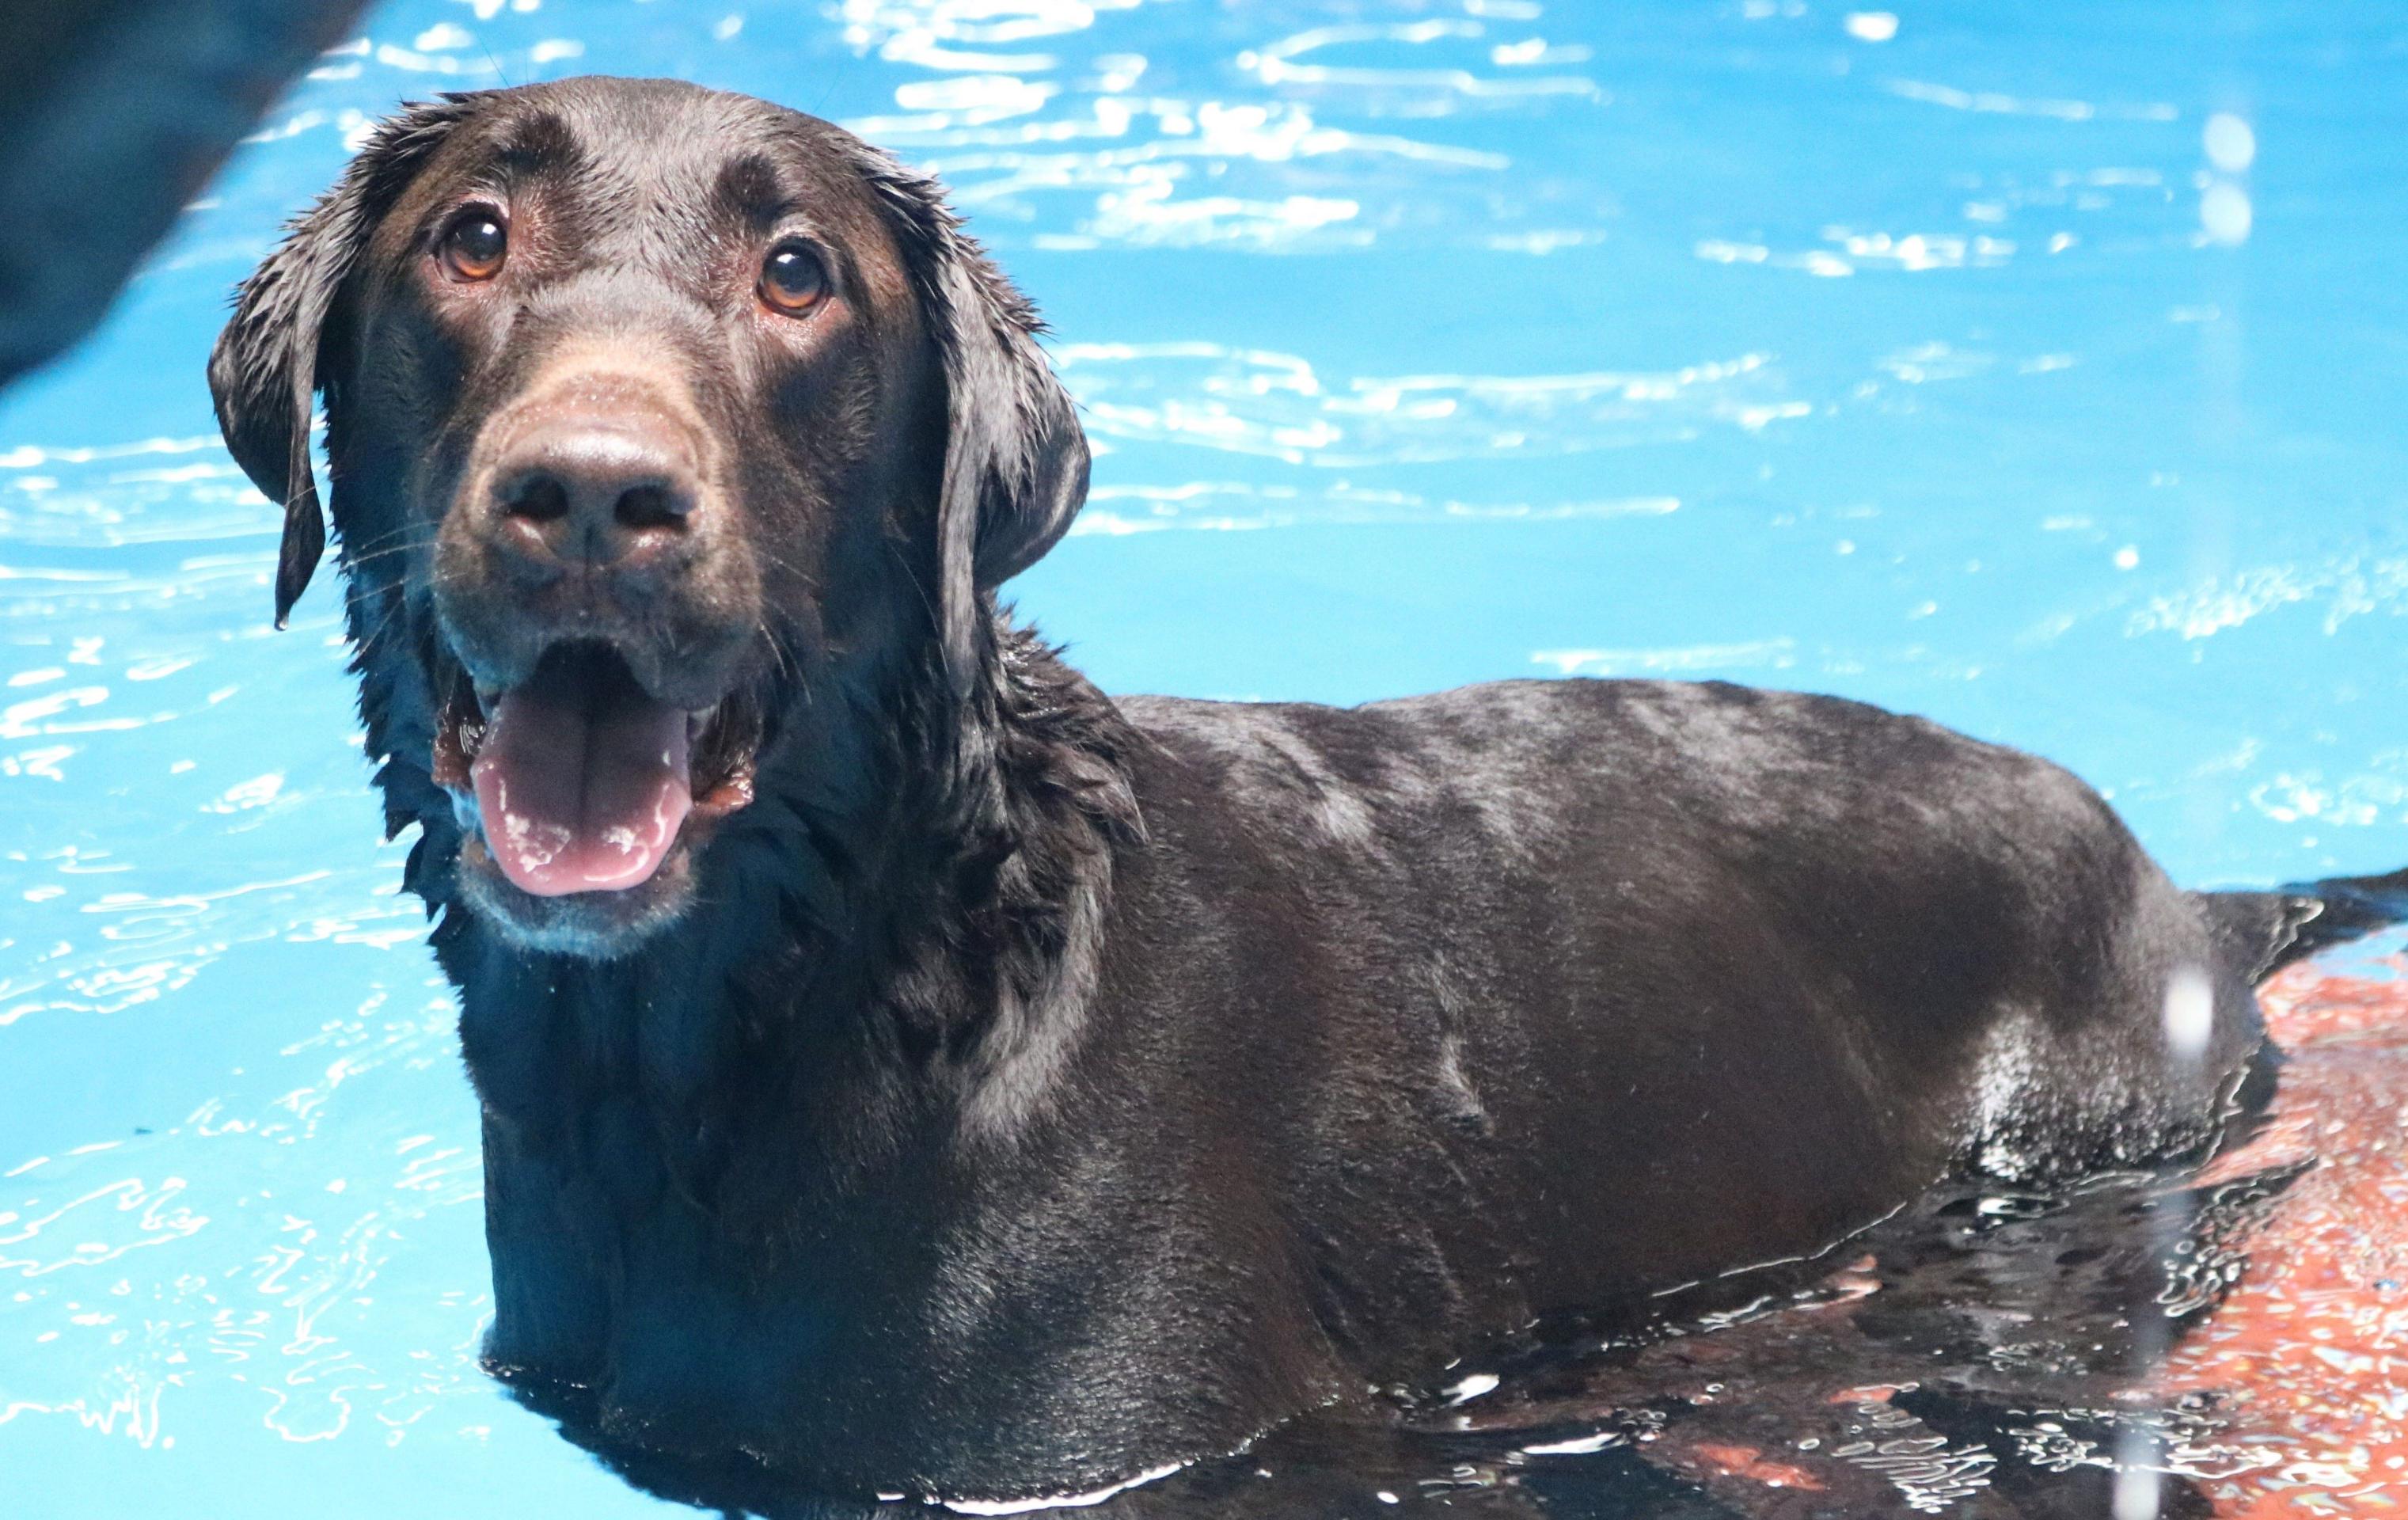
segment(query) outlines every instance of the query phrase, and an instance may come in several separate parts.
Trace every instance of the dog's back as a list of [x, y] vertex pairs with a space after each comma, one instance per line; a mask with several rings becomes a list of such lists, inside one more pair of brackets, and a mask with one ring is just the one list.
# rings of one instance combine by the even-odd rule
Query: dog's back
[[[1433, 1152], [1436, 1169], [1399, 1214], [1482, 1212], [1479, 1234], [1514, 1242], [1512, 1285], [1532, 1312], [1576, 1307], [1823, 1250], [1959, 1163], [2025, 1179], [2160, 1157], [2205, 1143], [2262, 1038], [2239, 947], [2218, 944], [2195, 898], [2173, 888], [2090, 788], [2046, 762], [1849, 701], [1713, 684], [1571, 681], [1486, 685], [1349, 710], [1131, 700], [1124, 709], [1156, 748], [1136, 765], [1152, 844], [1120, 872], [1109, 942], [1134, 984], [1099, 987], [1098, 1016], [1219, 1023], [1230, 1066], [1204, 1084], [1240, 1083], [1258, 1045], [1293, 1045], [1252, 1113], [1297, 1111], [1305, 1154], [1319, 1113], [1388, 1109]], [[1280, 1097], [1318, 1059], [1337, 1090]]]

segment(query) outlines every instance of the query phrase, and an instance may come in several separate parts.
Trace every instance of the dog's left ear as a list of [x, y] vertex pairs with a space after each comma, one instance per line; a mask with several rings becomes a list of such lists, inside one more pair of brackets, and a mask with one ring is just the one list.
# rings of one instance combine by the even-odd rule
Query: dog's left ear
[[960, 226], [935, 180], [906, 168], [877, 149], [862, 148], [864, 178], [880, 195], [910, 266], [927, 328], [940, 356], [947, 394], [947, 440], [938, 516], [940, 630], [946, 664], [957, 693], [970, 689], [996, 586], [1034, 563], [1064, 535], [1086, 497], [1090, 457], [1072, 401], [1035, 341], [1043, 327], [1035, 311]]
[[281, 628], [322, 556], [326, 534], [312, 467], [311, 429], [316, 392], [331, 385], [335, 369], [327, 351], [329, 315], [376, 224], [434, 149], [476, 103], [475, 95], [457, 94], [408, 107], [379, 126], [332, 190], [289, 226], [285, 239], [237, 290], [233, 315], [218, 338], [208, 368], [220, 430], [233, 457], [261, 492], [284, 506], [284, 524], [275, 587], [276, 625]]

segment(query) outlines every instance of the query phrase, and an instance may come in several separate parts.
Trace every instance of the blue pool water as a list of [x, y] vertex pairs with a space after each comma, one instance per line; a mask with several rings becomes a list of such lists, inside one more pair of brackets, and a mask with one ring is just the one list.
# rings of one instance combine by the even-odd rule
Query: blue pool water
[[2051, 754], [2101, 786], [2179, 879], [2205, 886], [2408, 865], [2408, 11], [2387, 0], [2143, 0], [2078, 7], [1977, 0], [1873, 10], [1798, 0], [401, 0], [301, 84], [151, 261], [96, 341], [0, 402], [0, 1504], [20, 1515], [663, 1513], [496, 1392], [473, 1363], [486, 1305], [475, 1114], [414, 902], [395, 895], [406, 843], [380, 846], [326, 578], [280, 636], [267, 629], [276, 520], [216, 442], [200, 370], [228, 289], [337, 168], [360, 124], [406, 96], [581, 72], [678, 74], [838, 119], [945, 176], [980, 233], [1046, 311], [1097, 450], [1091, 508], [1016, 595], [1110, 689], [1354, 701], [1489, 678], [1558, 673], [1713, 676], [1860, 695]]

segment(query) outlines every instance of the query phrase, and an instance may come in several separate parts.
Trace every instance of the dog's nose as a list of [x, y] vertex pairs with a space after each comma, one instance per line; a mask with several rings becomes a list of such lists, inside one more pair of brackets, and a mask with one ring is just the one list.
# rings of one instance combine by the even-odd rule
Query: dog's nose
[[535, 568], [637, 567], [675, 549], [692, 534], [697, 514], [700, 488], [690, 454], [665, 437], [601, 423], [569, 420], [544, 425], [517, 438], [493, 471], [490, 506], [492, 529], [502, 544]]

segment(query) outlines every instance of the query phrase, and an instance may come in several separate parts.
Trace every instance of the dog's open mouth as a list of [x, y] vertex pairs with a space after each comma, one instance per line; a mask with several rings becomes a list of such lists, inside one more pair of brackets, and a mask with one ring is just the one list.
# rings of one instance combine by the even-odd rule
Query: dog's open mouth
[[549, 650], [529, 678], [501, 692], [478, 693], [465, 678], [455, 681], [439, 719], [433, 755], [433, 780], [452, 792], [466, 825], [480, 829], [494, 866], [519, 889], [538, 897], [630, 890], [654, 878], [692, 821], [715, 821], [751, 802], [760, 729], [751, 704], [734, 696], [695, 712], [652, 696], [618, 652], [601, 644], [571, 643]]

